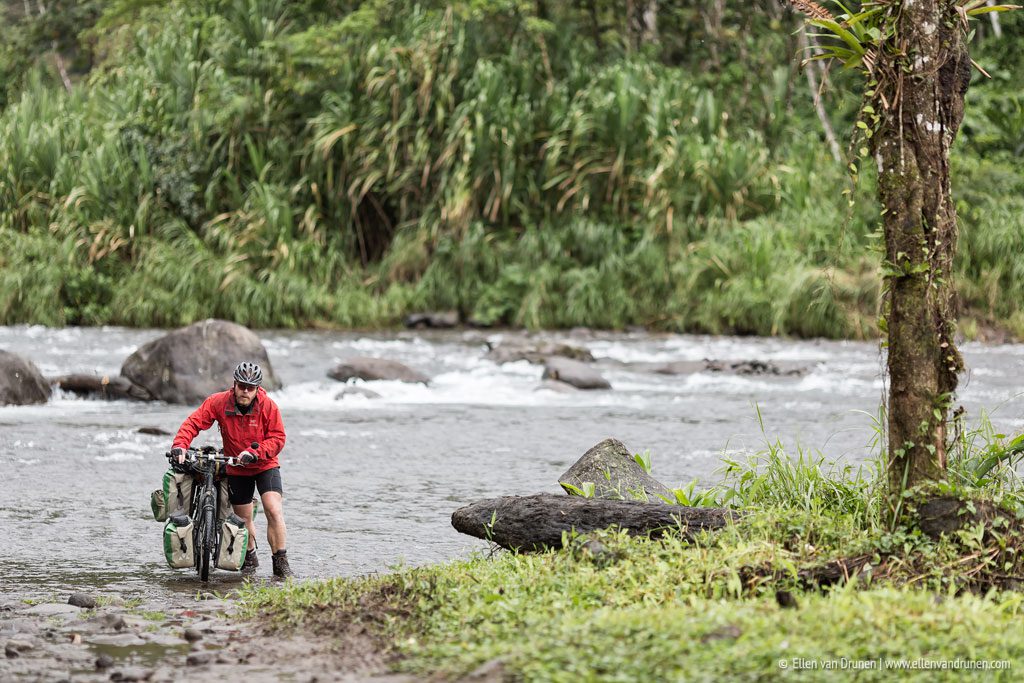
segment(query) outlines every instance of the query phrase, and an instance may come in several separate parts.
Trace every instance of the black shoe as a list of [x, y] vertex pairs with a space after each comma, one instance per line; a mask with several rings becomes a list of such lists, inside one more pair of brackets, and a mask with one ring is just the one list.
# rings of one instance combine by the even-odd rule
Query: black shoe
[[259, 565], [258, 557], [255, 550], [249, 550], [246, 554], [244, 562], [241, 568], [242, 575], [251, 575], [255, 573]]
[[286, 554], [286, 550], [280, 550], [272, 554], [273, 572], [274, 576], [282, 579], [293, 578], [294, 574], [290, 568]]

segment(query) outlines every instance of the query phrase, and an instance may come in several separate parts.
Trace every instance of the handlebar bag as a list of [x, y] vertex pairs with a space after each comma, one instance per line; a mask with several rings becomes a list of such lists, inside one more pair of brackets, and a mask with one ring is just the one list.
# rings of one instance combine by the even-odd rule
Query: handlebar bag
[[189, 515], [191, 510], [193, 483], [193, 476], [189, 473], [179, 473], [169, 469], [163, 475], [162, 487], [151, 495], [151, 506], [154, 518], [158, 521], [164, 521], [172, 514], [178, 513]]
[[222, 525], [220, 542], [216, 565], [220, 569], [237, 571], [241, 569], [248, 549], [249, 539], [249, 533], [242, 519], [232, 512], [225, 519]]
[[193, 531], [195, 526], [193, 522], [186, 514], [172, 514], [167, 520], [164, 527], [163, 540], [165, 558], [169, 567], [174, 568], [184, 568], [191, 567], [195, 564]]

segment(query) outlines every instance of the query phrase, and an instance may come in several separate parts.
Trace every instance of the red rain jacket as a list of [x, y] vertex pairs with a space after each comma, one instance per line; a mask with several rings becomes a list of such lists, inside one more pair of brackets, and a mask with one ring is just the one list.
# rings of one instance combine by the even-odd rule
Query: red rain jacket
[[[237, 411], [232, 389], [212, 395], [181, 424], [173, 443], [173, 447], [188, 448], [199, 432], [209, 429], [216, 420], [221, 433], [225, 456], [235, 457], [245, 449], [258, 455], [258, 461], [247, 466], [227, 466], [227, 473], [233, 475], [253, 476], [262, 472], [279, 466], [278, 455], [284, 447], [286, 438], [283, 422], [277, 405], [269, 398], [264, 389], [259, 388], [254, 400], [255, 405], [246, 416]], [[251, 449], [252, 442], [258, 442], [258, 449]]]

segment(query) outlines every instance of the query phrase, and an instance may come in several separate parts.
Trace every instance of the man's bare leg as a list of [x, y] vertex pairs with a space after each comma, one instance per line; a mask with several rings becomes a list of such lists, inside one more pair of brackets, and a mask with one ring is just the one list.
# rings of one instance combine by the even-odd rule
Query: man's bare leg
[[253, 516], [253, 505], [251, 503], [243, 505], [232, 505], [234, 513], [244, 521], [245, 525], [249, 532], [249, 536], [251, 540], [251, 549], [255, 551], [256, 545], [256, 531]]
[[267, 533], [267, 538], [273, 553], [287, 548], [287, 535], [283, 512], [283, 499], [280, 493], [273, 491], [267, 491], [261, 495], [264, 513], [267, 519], [268, 528]]

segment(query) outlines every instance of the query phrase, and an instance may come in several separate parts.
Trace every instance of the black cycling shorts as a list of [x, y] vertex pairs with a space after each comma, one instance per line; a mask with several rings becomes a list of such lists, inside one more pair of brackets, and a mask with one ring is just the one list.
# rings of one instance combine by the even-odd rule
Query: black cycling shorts
[[261, 495], [269, 491], [276, 491], [283, 496], [283, 489], [282, 480], [279, 468], [276, 467], [251, 476], [235, 475], [228, 475], [229, 499], [232, 505], [242, 505], [252, 503], [254, 491], [257, 487]]

